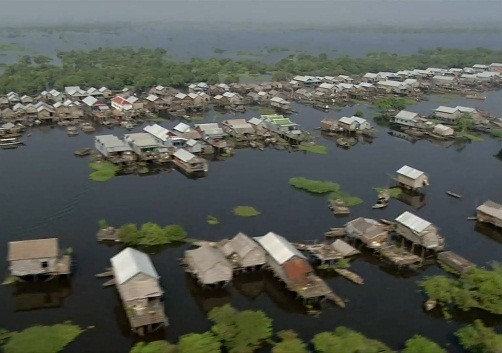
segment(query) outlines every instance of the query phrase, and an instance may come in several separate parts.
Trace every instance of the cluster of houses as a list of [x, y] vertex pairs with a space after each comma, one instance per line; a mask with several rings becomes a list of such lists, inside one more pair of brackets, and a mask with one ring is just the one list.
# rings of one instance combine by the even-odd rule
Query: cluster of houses
[[339, 132], [350, 133], [360, 133], [371, 136], [375, 135], [375, 129], [368, 120], [361, 117], [355, 116], [349, 117], [342, 117], [339, 119], [332, 119], [326, 118], [321, 121], [321, 131], [333, 133]]
[[128, 164], [139, 161], [151, 161], [159, 163], [165, 163], [171, 161], [183, 171], [189, 174], [204, 173], [208, 172], [208, 165], [206, 160], [198, 156], [210, 154], [217, 152], [229, 152], [230, 146], [229, 140], [254, 144], [259, 139], [271, 139], [271, 135], [293, 143], [300, 143], [304, 134], [300, 126], [284, 116], [276, 114], [272, 115], [263, 115], [259, 118], [252, 118], [247, 121], [243, 119], [229, 119], [219, 123], [203, 123], [191, 125], [181, 122], [172, 128], [168, 129], [157, 124], [148, 125], [143, 128], [143, 132], [131, 133], [126, 134], [121, 138], [111, 134], [95, 136], [95, 148], [103, 158], [115, 164]]
[[292, 111], [290, 100], [318, 104], [344, 102], [350, 99], [373, 99], [379, 96], [392, 94], [407, 95], [419, 94], [424, 91], [437, 89], [468, 90], [480, 86], [484, 89], [498, 85], [502, 82], [501, 64], [495, 63], [488, 65], [474, 65], [473, 67], [444, 69], [438, 68], [430, 68], [423, 70], [403, 70], [394, 73], [390, 72], [368, 73], [360, 77], [352, 77], [344, 75], [319, 77], [315, 76], [296, 76], [289, 82], [240, 83], [208, 85], [202, 82], [190, 85], [183, 91], [172, 87], [156, 86], [145, 92], [135, 92], [128, 88], [114, 92], [105, 87], [84, 89], [78, 86], [65, 87], [62, 92], [55, 89], [41, 92], [35, 96], [21, 95], [15, 92], [10, 92], [0, 98], [0, 118], [5, 122], [28, 124], [35, 122], [55, 122], [68, 123], [86, 117], [91, 117], [103, 124], [115, 123], [154, 112], [165, 111], [178, 116], [193, 112], [205, 110], [209, 105], [219, 108], [243, 111], [248, 104], [258, 104], [272, 107], [281, 113], [288, 113]]

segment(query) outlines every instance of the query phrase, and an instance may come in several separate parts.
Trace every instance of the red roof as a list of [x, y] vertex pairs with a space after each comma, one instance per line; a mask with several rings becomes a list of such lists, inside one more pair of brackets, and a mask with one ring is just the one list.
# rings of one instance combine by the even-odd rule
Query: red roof
[[124, 106], [125, 105], [131, 105], [131, 103], [124, 98], [120, 96], [115, 96], [112, 101], [117, 104], [120, 105]]
[[292, 282], [296, 285], [301, 286], [305, 286], [309, 282], [307, 276], [308, 274], [313, 272], [313, 270], [309, 263], [305, 260], [297, 257], [293, 257], [293, 258], [283, 264], [283, 268], [286, 275], [289, 279]]

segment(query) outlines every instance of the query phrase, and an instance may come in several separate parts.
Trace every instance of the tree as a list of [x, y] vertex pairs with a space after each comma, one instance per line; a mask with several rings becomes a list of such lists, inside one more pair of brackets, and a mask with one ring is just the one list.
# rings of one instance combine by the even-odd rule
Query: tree
[[53, 59], [47, 56], [42, 55], [38, 55], [33, 57], [33, 62], [38, 65], [45, 65], [53, 61]]
[[98, 225], [100, 229], [105, 229], [109, 226], [108, 225], [105, 219], [102, 219], [98, 221]]
[[162, 341], [158, 341], [148, 342], [139, 342], [131, 349], [130, 353], [176, 353], [177, 349], [176, 345], [171, 344], [166, 341]]
[[332, 332], [325, 332], [315, 335], [312, 341], [316, 351], [320, 353], [357, 353], [361, 352], [370, 353], [392, 353], [391, 349], [381, 342], [366, 337], [360, 333], [344, 327], [338, 327]]
[[364, 112], [362, 110], [358, 109], [355, 113], [354, 115], [358, 117], [364, 117]]
[[187, 234], [186, 230], [180, 225], [175, 224], [173, 225], [169, 225], [165, 227], [165, 232], [170, 241], [182, 241], [186, 238]]
[[275, 344], [272, 350], [272, 353], [309, 353], [305, 343], [297, 337], [297, 333], [291, 330], [287, 330], [285, 331], [281, 331], [277, 334], [281, 339], [281, 341]]
[[498, 334], [491, 328], [485, 326], [481, 320], [475, 320], [473, 324], [470, 325], [458, 330], [455, 334], [458, 337], [463, 348], [475, 353], [498, 353], [502, 352], [502, 334]]
[[272, 320], [261, 311], [254, 311], [248, 310], [240, 312], [233, 308], [230, 304], [224, 306], [212, 309], [208, 315], [209, 319], [215, 323], [211, 330], [222, 341], [229, 353], [249, 353], [259, 348], [262, 343], [270, 338], [272, 334]]
[[201, 334], [188, 334], [181, 337], [178, 346], [179, 353], [220, 353], [221, 344], [215, 336], [209, 332], [206, 332]]
[[446, 350], [442, 349], [439, 345], [432, 341], [420, 335], [416, 335], [411, 338], [407, 340], [405, 346], [407, 347], [401, 353], [447, 353]]
[[136, 244], [138, 238], [139, 232], [137, 227], [136, 224], [126, 224], [122, 226], [121, 226], [119, 230], [119, 237], [121, 241], [127, 244]]

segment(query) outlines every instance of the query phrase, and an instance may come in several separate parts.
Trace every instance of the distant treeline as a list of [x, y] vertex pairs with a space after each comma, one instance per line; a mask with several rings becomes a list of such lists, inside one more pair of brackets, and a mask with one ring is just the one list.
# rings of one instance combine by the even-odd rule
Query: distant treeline
[[316, 56], [305, 54], [291, 55], [270, 66], [257, 60], [234, 60], [226, 58], [194, 59], [187, 61], [173, 61], [164, 49], [100, 48], [89, 51], [76, 51], [60, 52], [56, 55], [60, 61], [59, 65], [54, 64], [52, 58], [45, 56], [33, 56], [25, 55], [19, 58], [18, 62], [4, 67], [4, 71], [0, 78], [0, 93], [15, 91], [22, 93], [36, 93], [48, 88], [61, 89], [65, 86], [99, 87], [105, 86], [111, 89], [120, 89], [126, 86], [132, 86], [137, 89], [143, 89], [157, 85], [181, 87], [189, 83], [202, 81], [212, 84], [219, 82], [239, 82], [239, 75], [272, 73], [274, 80], [286, 80], [297, 74], [310, 75], [337, 75], [342, 74], [355, 75], [367, 72], [394, 71], [417, 68], [422, 69], [429, 67], [462, 67], [495, 62], [502, 62], [502, 51], [496, 51], [484, 48], [468, 49], [447, 49], [421, 50], [415, 55], [400, 55], [381, 52], [372, 52], [363, 57], [352, 57], [346, 56], [331, 58], [325, 53]]

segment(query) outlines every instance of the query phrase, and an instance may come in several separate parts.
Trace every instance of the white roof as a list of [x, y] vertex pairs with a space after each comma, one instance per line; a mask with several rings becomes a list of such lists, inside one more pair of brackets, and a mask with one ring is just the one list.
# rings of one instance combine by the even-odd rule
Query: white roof
[[184, 149], [180, 148], [172, 155], [184, 162], [188, 162], [194, 158], [195, 158], [195, 155]]
[[190, 139], [186, 141], [186, 145], [190, 147], [196, 146], [195, 145], [199, 142], [193, 139]]
[[355, 122], [355, 119], [352, 117], [343, 117], [339, 119], [339, 122], [342, 123], [351, 125], [351, 124]]
[[151, 124], [153, 125], [148, 125], [143, 128], [144, 131], [165, 142], [168, 139], [169, 135], [169, 130], [157, 124]]
[[160, 85], [158, 85], [154, 88], [158, 91], [162, 91], [164, 88], [164, 86]]
[[140, 273], [156, 279], [160, 278], [159, 277], [148, 255], [135, 249], [128, 247], [115, 256], [111, 258], [111, 263], [114, 270], [116, 284], [123, 284], [136, 275]]
[[406, 120], [414, 120], [418, 115], [417, 113], [411, 112], [405, 110], [401, 110], [395, 117], [396, 118]]
[[101, 135], [95, 136], [95, 140], [102, 144], [109, 152], [119, 152], [132, 150], [130, 148], [125, 142], [114, 135], [109, 134], [107, 135]]
[[304, 255], [299, 252], [291, 243], [281, 236], [272, 232], [270, 232], [265, 235], [261, 237], [253, 237], [267, 252], [275, 261], [281, 265], [290, 259], [295, 256], [305, 259]]
[[433, 80], [448, 81], [454, 81], [454, 77], [448, 76], [439, 76], [437, 75], [433, 77]]
[[227, 92], [223, 93], [223, 96], [228, 98], [232, 98], [236, 96], [236, 93], [232, 92]]
[[367, 73], [362, 77], [366, 78], [370, 78], [373, 79], [378, 77], [379, 76], [375, 73]]
[[95, 97], [91, 96], [87, 96], [81, 101], [85, 104], [90, 107], [94, 105], [98, 100]]
[[159, 97], [153, 94], [151, 94], [147, 96], [146, 99], [147, 100], [152, 102], [156, 101]]
[[442, 124], [436, 124], [434, 128], [434, 132], [441, 132], [443, 133], [453, 131], [453, 129], [452, 128]]
[[108, 88], [104, 86], [100, 88], [99, 91], [99, 92], [104, 93], [107, 89], [108, 91]]
[[403, 86], [403, 83], [401, 82], [389, 80], [383, 80], [385, 81], [381, 81], [377, 82], [377, 85], [384, 86], [392, 87], [395, 88]]
[[489, 78], [497, 75], [497, 73], [488, 71], [484, 71], [475, 75], [478, 77], [481, 78]]
[[184, 123], [180, 122], [180, 123], [176, 125], [173, 129], [177, 131], [182, 133], [186, 132], [190, 130], [190, 126]]
[[411, 167], [405, 165], [398, 170], [397, 169], [397, 173], [409, 178], [414, 179], [416, 179], [425, 173], [421, 171]]
[[323, 83], [319, 85], [319, 88], [328, 89], [332, 89], [336, 86], [333, 84], [327, 83]]
[[450, 107], [444, 106], [440, 106], [434, 110], [437, 112], [440, 112], [450, 114], [454, 114], [459, 109]]
[[182, 93], [177, 93], [175, 96], [175, 98], [180, 99], [184, 99], [188, 96], [186, 94]]
[[405, 226], [418, 233], [422, 232], [424, 230], [428, 227], [431, 226], [431, 223], [407, 211], [403, 213], [395, 219], [395, 221]]
[[250, 119], [249, 118], [248, 122], [253, 125], [258, 125], [262, 123], [263, 121], [263, 119], [258, 118], [254, 117]]
[[461, 106], [457, 106], [456, 109], [462, 113], [476, 113], [476, 109], [474, 108]]
[[486, 65], [480, 64], [476, 64], [472, 66], [473, 68], [484, 69], [488, 68], [488, 66]]
[[134, 96], [131, 96], [127, 98], [127, 101], [132, 104], [136, 102], [137, 100], [138, 102], [138, 97]]
[[274, 97], [269, 100], [272, 102], [274, 102], [282, 104], [289, 104], [289, 102], [284, 99], [280, 97]]

